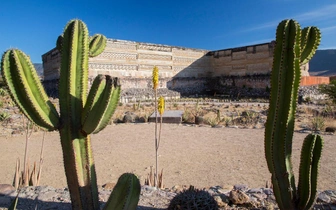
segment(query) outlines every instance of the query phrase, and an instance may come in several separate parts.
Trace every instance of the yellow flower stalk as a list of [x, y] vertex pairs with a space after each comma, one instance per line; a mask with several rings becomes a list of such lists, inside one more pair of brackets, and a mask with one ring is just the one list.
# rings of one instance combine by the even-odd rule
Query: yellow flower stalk
[[159, 80], [159, 70], [157, 66], [154, 66], [152, 75], [153, 79], [153, 89], [156, 90], [158, 86]]
[[161, 96], [159, 97], [158, 106], [158, 111], [161, 116], [162, 116], [162, 115], [164, 112], [165, 106], [165, 102], [163, 97]]

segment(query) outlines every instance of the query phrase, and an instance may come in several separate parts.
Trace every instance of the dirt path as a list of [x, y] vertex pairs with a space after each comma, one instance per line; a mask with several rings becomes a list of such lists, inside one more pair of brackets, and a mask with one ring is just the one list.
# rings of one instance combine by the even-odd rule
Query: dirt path
[[[270, 179], [264, 156], [264, 129], [244, 129], [226, 128], [192, 127], [180, 125], [163, 124], [162, 137], [159, 153], [159, 169], [164, 168], [164, 182], [166, 187], [171, 187], [175, 185], [194, 185], [198, 187], [206, 187], [218, 185], [224, 186], [238, 184], [246, 184], [251, 188], [265, 186], [265, 182]], [[132, 172], [138, 175], [142, 184], [149, 171], [149, 167], [155, 164], [154, 137], [154, 124], [121, 124], [109, 126], [98, 134], [92, 136], [93, 149], [98, 177], [98, 184], [103, 184], [109, 182], [116, 182], [118, 177], [124, 172]], [[58, 188], [66, 186], [59, 136], [57, 132], [47, 133], [45, 141], [43, 171], [41, 185], [50, 185]], [[25, 140], [24, 136], [17, 136], [8, 138], [0, 137], [0, 183], [12, 183], [16, 159], [19, 157], [23, 159]], [[322, 156], [318, 188], [319, 190], [336, 189], [336, 157], [335, 153], [336, 143], [336, 136], [326, 135], [324, 150]], [[33, 134], [30, 141], [29, 150], [30, 161], [38, 161], [41, 146], [42, 132]], [[300, 149], [304, 138], [306, 134], [295, 133], [294, 137], [293, 152], [294, 169], [297, 175]]]

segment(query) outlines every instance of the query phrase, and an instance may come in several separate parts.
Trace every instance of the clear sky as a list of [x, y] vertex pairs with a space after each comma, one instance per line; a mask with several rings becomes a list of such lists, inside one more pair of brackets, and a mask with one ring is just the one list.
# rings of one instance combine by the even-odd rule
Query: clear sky
[[87, 0], [2, 0], [0, 7], [0, 47], [1, 53], [10, 48], [19, 48], [29, 55], [34, 63], [42, 63], [41, 55], [54, 48], [57, 37], [62, 33], [64, 27], [68, 21], [75, 18], [83, 20], [88, 26], [90, 35], [97, 33], [104, 34], [107, 38], [127, 40], [210, 50], [223, 49], [268, 42], [275, 39], [275, 32], [277, 25], [281, 20], [291, 18], [297, 20], [302, 27], [311, 26], [318, 26], [322, 32], [322, 41], [319, 49], [336, 49], [336, 0], [330, 0], [117, 0], [103, 0], [99, 1]]

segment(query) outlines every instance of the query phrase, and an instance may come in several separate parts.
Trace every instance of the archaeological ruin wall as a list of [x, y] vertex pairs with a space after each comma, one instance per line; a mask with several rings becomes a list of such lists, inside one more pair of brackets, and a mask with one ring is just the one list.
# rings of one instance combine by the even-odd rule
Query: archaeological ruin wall
[[[90, 82], [97, 74], [106, 74], [120, 78], [123, 91], [122, 97], [125, 101], [145, 100], [152, 98], [152, 72], [154, 65], [159, 68], [160, 83], [159, 87], [162, 95], [169, 97], [179, 97], [180, 95], [211, 94], [239, 94], [236, 89], [246, 88], [254, 91], [265, 90], [269, 85], [269, 75], [272, 67], [274, 42], [242, 47], [236, 48], [213, 51], [204, 50], [138, 42], [110, 39], [108, 39], [106, 48], [103, 53], [96, 57], [89, 59], [89, 74]], [[60, 63], [60, 54], [56, 47], [42, 56], [44, 71], [44, 84], [49, 93], [55, 94], [55, 86], [59, 77]], [[303, 66], [303, 72], [308, 72], [308, 66]]]

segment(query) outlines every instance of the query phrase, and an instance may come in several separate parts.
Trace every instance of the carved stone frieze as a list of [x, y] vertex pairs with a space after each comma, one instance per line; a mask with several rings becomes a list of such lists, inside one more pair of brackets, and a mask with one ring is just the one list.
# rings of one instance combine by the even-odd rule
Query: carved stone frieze
[[196, 61], [198, 59], [196, 58], [179, 57], [174, 57], [173, 60], [174, 62], [179, 63], [191, 63]]
[[138, 66], [136, 65], [131, 65], [115, 64], [111, 64], [95, 63], [89, 63], [89, 69], [102, 70], [133, 70], [137, 70], [138, 68]]
[[145, 50], [158, 51], [167, 52], [171, 52], [172, 50], [172, 48], [168, 46], [158, 45], [146, 44], [142, 43], [138, 45], [138, 49]]
[[142, 53], [138, 55], [138, 58], [141, 59], [159, 60], [163, 60], [167, 61], [172, 60], [172, 56], [168, 55], [152, 54], [146, 54]]
[[198, 58], [203, 56], [205, 55], [207, 51], [197, 51], [189, 49], [183, 49], [173, 48], [173, 55], [175, 56], [194, 57], [198, 57]]
[[117, 42], [107, 41], [106, 48], [110, 48], [130, 50], [136, 50], [136, 44], [134, 43], [130, 43], [124, 42], [126, 43], [121, 42]]
[[[140, 64], [139, 66], [139, 70], [153, 70], [153, 69], [155, 65], [151, 65]], [[156, 65], [158, 67], [159, 71], [162, 70], [172, 70], [172, 66], [164, 65]]]
[[137, 54], [135, 53], [124, 53], [108, 52], [104, 52], [100, 54], [99, 57], [104, 58], [106, 58], [116, 60], [136, 60], [137, 58]]

